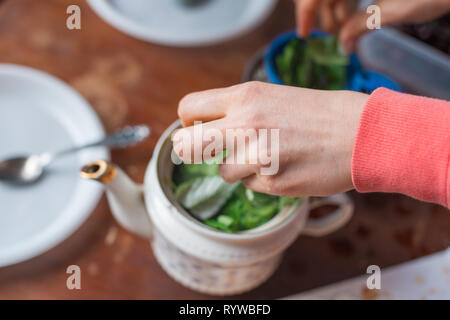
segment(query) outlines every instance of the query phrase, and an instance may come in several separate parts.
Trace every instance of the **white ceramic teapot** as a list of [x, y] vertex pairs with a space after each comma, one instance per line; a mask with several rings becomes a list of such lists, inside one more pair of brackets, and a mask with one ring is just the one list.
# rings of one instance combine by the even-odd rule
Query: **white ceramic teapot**
[[[229, 234], [210, 228], [194, 218], [176, 202], [170, 184], [174, 164], [171, 159], [172, 146], [171, 133], [180, 126], [178, 121], [168, 128], [159, 140], [145, 175], [145, 182], [143, 186], [135, 185], [121, 169], [105, 161], [99, 161], [86, 165], [81, 172], [82, 177], [102, 182], [106, 186], [108, 199], [113, 214], [120, 225], [132, 232], [150, 239], [155, 257], [167, 273], [185, 286], [204, 293], [216, 295], [229, 295], [241, 293], [255, 288], [271, 276], [279, 264], [284, 250], [301, 234], [315, 236], [322, 236], [332, 232], [344, 225], [353, 215], [353, 205], [347, 195], [342, 194], [314, 201], [308, 198], [301, 199], [278, 214], [265, 225], [249, 231], [236, 234]], [[325, 217], [314, 219], [307, 218], [311, 209], [327, 204], [337, 205], [337, 210]]]

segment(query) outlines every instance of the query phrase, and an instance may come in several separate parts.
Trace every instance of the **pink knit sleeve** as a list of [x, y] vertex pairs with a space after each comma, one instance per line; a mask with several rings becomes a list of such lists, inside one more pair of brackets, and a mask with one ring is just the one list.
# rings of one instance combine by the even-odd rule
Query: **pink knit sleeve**
[[360, 192], [389, 192], [405, 194], [424, 201], [438, 203], [450, 208], [450, 102], [400, 93], [383, 88], [379, 88], [369, 98], [362, 115], [353, 154], [352, 167], [352, 177], [355, 188]]

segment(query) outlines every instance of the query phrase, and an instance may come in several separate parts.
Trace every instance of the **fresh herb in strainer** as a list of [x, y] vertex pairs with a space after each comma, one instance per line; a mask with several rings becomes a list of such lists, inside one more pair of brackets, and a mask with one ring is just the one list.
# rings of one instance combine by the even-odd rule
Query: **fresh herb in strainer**
[[174, 190], [176, 200], [192, 215], [210, 227], [229, 233], [234, 233], [251, 229], [258, 227], [269, 221], [286, 206], [293, 204], [297, 199], [275, 196], [254, 192], [244, 187], [242, 183], [228, 184], [220, 177], [217, 163], [202, 164], [183, 164], [175, 166], [173, 174]]

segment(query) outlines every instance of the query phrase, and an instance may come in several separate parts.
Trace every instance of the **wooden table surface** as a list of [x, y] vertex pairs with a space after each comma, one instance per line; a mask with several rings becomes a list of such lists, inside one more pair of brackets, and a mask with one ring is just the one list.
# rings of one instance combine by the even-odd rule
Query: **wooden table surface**
[[[291, 29], [294, 25], [292, 1], [281, 0], [271, 17], [259, 28], [235, 40], [216, 46], [191, 49], [172, 48], [146, 43], [124, 35], [103, 22], [88, 6], [85, 1], [65, 0], [2, 0], [0, 4], [0, 62], [22, 64], [43, 70], [68, 82], [90, 102], [109, 132], [126, 124], [147, 123], [153, 128], [153, 136], [139, 147], [113, 153], [113, 160], [129, 173], [136, 181], [142, 182], [143, 174], [159, 136], [177, 117], [177, 103], [186, 93], [210, 88], [227, 86], [238, 83], [246, 63], [253, 54], [279, 33]], [[235, 298], [278, 298], [365, 273], [367, 265], [389, 266], [450, 247], [450, 215], [447, 209], [396, 195], [365, 195], [350, 193], [356, 204], [356, 214], [347, 226], [334, 234], [318, 239], [301, 236], [288, 250], [280, 267], [273, 277], [260, 287]], [[84, 225], [62, 244], [41, 256], [24, 263], [0, 269], [0, 299], [183, 299], [214, 298], [191, 291], [172, 280], [159, 266], [147, 241], [136, 237], [116, 225], [104, 198]], [[79, 4], [82, 10], [82, 31], [69, 31], [66, 27], [66, 8], [71, 4]], [[68, 290], [66, 286], [66, 267], [74, 264], [80, 266], [82, 271], [82, 290]]]

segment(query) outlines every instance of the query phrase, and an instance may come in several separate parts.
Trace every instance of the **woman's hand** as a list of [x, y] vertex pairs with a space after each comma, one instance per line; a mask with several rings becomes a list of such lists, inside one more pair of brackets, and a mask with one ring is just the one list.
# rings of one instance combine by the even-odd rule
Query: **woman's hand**
[[[347, 52], [353, 51], [355, 46], [356, 40], [365, 33], [370, 31], [367, 27], [367, 20], [369, 17], [365, 10], [361, 11], [356, 11], [358, 1], [352, 0], [295, 0], [297, 7], [298, 32], [301, 37], [308, 37], [314, 27], [315, 27], [317, 18], [321, 28], [328, 32], [339, 32], [339, 35], [341, 44]], [[390, 25], [404, 23], [419, 23], [434, 19], [450, 11], [450, 0], [380, 0], [374, 3], [380, 7], [382, 25]]]
[[[201, 125], [203, 130], [214, 128], [225, 134], [227, 129], [279, 129], [279, 171], [273, 175], [261, 175], [261, 168], [265, 166], [259, 162], [255, 164], [224, 164], [220, 166], [220, 173], [225, 180], [231, 183], [242, 180], [246, 187], [259, 192], [294, 197], [310, 195], [315, 196], [325, 196], [346, 191], [353, 188], [351, 173], [352, 153], [362, 111], [368, 96], [360, 93], [345, 91], [321, 91], [255, 82], [250, 82], [232, 87], [189, 94], [180, 103], [178, 112], [183, 124], [187, 128], [180, 130], [194, 139], [194, 121], [209, 121]], [[174, 140], [174, 150], [184, 161], [192, 161], [192, 157], [186, 159], [187, 153], [181, 151], [185, 148], [190, 148], [190, 155], [194, 154], [194, 148], [205, 148], [205, 141], [187, 146]], [[248, 153], [244, 159], [250, 159]], [[249, 153], [249, 147], [244, 151]]]

